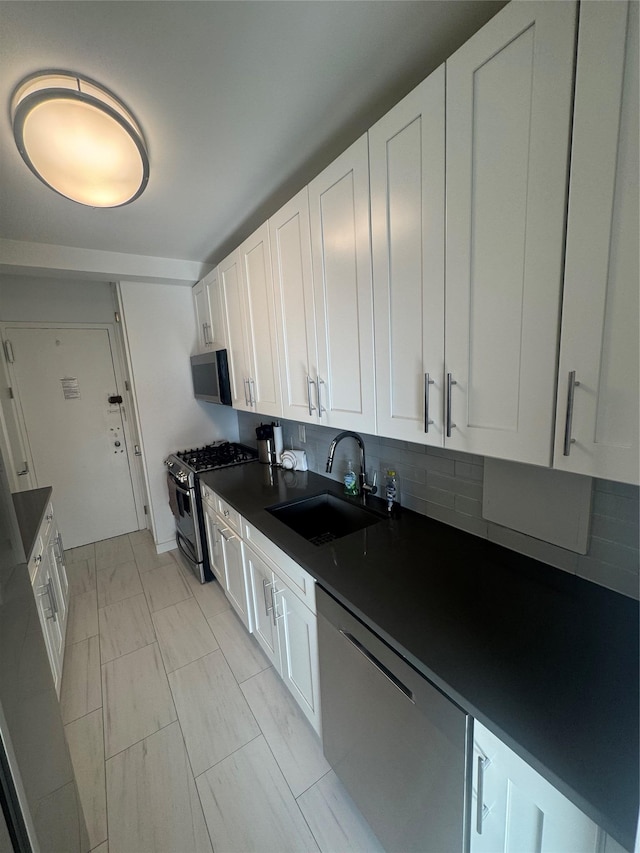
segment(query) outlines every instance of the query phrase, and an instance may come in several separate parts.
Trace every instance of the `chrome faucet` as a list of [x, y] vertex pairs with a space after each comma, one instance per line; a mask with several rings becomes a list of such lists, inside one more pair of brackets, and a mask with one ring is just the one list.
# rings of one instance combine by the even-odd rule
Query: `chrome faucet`
[[329, 447], [329, 451], [326, 466], [326, 472], [330, 473], [332, 470], [334, 456], [337, 445], [342, 439], [350, 437], [356, 441], [360, 450], [360, 463], [361, 467], [360, 476], [360, 489], [364, 502], [367, 493], [375, 494], [377, 490], [376, 482], [377, 478], [377, 472], [374, 472], [372, 484], [367, 483], [365, 449], [363, 440], [360, 435], [352, 431], [344, 431], [335, 436]]

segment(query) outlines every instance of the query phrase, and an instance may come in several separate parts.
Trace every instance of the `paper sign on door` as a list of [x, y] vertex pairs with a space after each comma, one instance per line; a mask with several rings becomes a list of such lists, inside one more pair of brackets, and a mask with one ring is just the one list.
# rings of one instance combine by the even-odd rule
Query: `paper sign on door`
[[61, 381], [64, 399], [73, 399], [80, 398], [79, 384], [77, 378], [65, 377], [59, 381]]

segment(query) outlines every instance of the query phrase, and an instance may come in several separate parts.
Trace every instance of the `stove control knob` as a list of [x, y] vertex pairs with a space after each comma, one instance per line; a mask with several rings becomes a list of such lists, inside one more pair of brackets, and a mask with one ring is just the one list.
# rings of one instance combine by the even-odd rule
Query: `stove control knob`
[[174, 462], [168, 459], [163, 463], [169, 468], [171, 468], [174, 466]]

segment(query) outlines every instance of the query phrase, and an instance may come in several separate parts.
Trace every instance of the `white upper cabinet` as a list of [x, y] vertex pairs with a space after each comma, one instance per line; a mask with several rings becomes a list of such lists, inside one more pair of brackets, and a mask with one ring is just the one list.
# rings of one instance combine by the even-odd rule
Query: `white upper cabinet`
[[281, 416], [279, 373], [268, 228], [266, 222], [218, 266], [218, 272], [228, 335], [227, 344], [233, 407], [247, 411], [256, 411], [266, 415]]
[[310, 236], [308, 189], [305, 187], [269, 220], [278, 338], [283, 417], [304, 422], [315, 422], [317, 418], [315, 376], [317, 357]]
[[638, 284], [639, 280], [638, 145], [638, 3], [583, 2], [581, 6], [579, 34], [563, 312], [562, 321], [554, 466], [568, 471], [637, 484], [639, 476], [639, 323]]
[[269, 241], [268, 224], [264, 223], [239, 247], [242, 281], [243, 305], [248, 372], [248, 392], [250, 408], [262, 414], [279, 417], [281, 413], [281, 401], [273, 285]]
[[447, 61], [447, 89], [445, 395], [451, 400], [445, 414], [445, 444], [454, 449], [547, 466], [551, 464], [563, 256], [576, 18], [576, 2], [511, 2]]
[[378, 433], [406, 440], [441, 446], [443, 442], [444, 315], [445, 71], [443, 65], [401, 101], [369, 131], [373, 268], [375, 311], [377, 419]]
[[352, 145], [309, 184], [309, 201], [317, 346], [316, 392], [318, 421], [328, 426], [370, 432], [375, 432], [375, 401], [373, 323], [373, 303], [371, 265], [369, 207], [369, 170], [367, 140], [366, 134]]
[[244, 410], [251, 410], [249, 394], [249, 373], [247, 347], [247, 338], [244, 327], [241, 269], [238, 248], [219, 264], [218, 271], [224, 314], [228, 337], [227, 343], [229, 370], [233, 407]]
[[212, 350], [224, 348], [226, 338], [225, 334], [217, 267], [193, 287], [194, 308], [196, 316], [197, 336], [197, 347], [196, 352], [203, 353]]

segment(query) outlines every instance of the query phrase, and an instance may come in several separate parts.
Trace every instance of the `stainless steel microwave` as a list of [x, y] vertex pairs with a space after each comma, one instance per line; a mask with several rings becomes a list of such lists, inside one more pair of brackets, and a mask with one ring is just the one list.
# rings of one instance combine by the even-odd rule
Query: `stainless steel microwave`
[[195, 398], [204, 401], [226, 405], [232, 405], [227, 352], [226, 348], [203, 354], [191, 356], [191, 371]]

